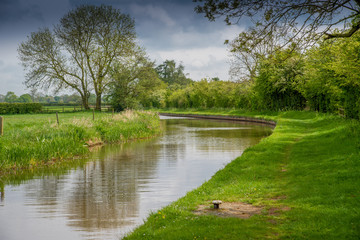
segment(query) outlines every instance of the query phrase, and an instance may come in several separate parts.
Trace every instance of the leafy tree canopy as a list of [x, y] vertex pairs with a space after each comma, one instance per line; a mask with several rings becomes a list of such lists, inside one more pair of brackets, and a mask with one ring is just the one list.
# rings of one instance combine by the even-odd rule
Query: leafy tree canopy
[[18, 98], [15, 94], [14, 92], [9, 91], [5, 96], [5, 97], [4, 101], [10, 103], [12, 103], [17, 102]]
[[110, 85], [110, 89], [107, 98], [111, 104], [117, 111], [121, 111], [127, 108], [134, 109], [141, 108], [147, 98], [155, 89], [160, 88], [165, 85], [159, 78], [154, 67], [154, 62], [150, 61], [143, 49], [137, 48], [133, 55], [128, 57], [121, 62], [118, 62], [110, 72], [112, 80]]
[[21, 43], [18, 49], [20, 59], [24, 67], [27, 71], [25, 84], [29, 87], [36, 88], [41, 87], [45, 89], [52, 87], [56, 90], [67, 89], [69, 88], [75, 91], [81, 96], [84, 107], [88, 109], [88, 100], [90, 96], [90, 91], [94, 91], [96, 95], [96, 108], [99, 109], [101, 105], [101, 97], [110, 81], [109, 72], [115, 62], [120, 61], [125, 56], [130, 55], [136, 38], [134, 21], [129, 15], [123, 14], [119, 10], [112, 7], [103, 5], [99, 6], [85, 5], [72, 10], [61, 19], [59, 24], [52, 30], [45, 28], [31, 34], [25, 42]]
[[[248, 0], [192, 0], [200, 4], [194, 9], [198, 13], [203, 13], [209, 20], [213, 21], [219, 17], [225, 17], [226, 24], [235, 24], [244, 18], [250, 19], [251, 25], [248, 30], [252, 39], [256, 39], [253, 44], [255, 45], [267, 39], [271, 35], [276, 34], [282, 37], [281, 45], [295, 44], [304, 44], [315, 41], [325, 35], [327, 38], [350, 37], [360, 29], [360, 0], [330, 0], [326, 1], [310, 0], [279, 1], [277, 0], [256, 0], [252, 1]], [[334, 31], [334, 28], [339, 28], [340, 23], [344, 26], [341, 31]]]
[[18, 100], [19, 102], [24, 103], [31, 103], [33, 102], [30, 94], [24, 94], [20, 96]]
[[192, 80], [186, 77], [186, 74], [184, 73], [185, 67], [181, 64], [177, 65], [175, 61], [173, 60], [167, 60], [155, 68], [161, 80], [169, 85], [175, 85], [184, 86], [192, 82]]

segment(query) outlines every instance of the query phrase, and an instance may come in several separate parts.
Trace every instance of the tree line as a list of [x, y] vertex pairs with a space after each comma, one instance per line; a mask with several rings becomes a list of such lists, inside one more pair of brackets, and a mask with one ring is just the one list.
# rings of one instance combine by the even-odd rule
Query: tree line
[[[106, 104], [111, 104], [116, 110], [120, 111], [129, 108], [142, 108], [148, 106], [153, 102], [157, 108], [161, 106], [157, 101], [155, 96], [164, 92], [182, 88], [194, 81], [186, 76], [185, 67], [180, 63], [176, 63], [175, 60], [166, 60], [162, 63], [156, 66], [154, 62], [147, 62], [146, 60], [142, 62], [129, 63], [129, 66], [120, 65], [112, 70], [112, 80], [109, 85], [110, 87], [103, 96], [102, 102]], [[31, 103], [54, 104], [76, 104], [83, 105], [82, 97], [78, 93], [51, 95], [42, 93], [33, 88], [27, 93], [17, 96], [14, 92], [10, 91], [4, 95], [0, 94], [0, 102], [15, 103]], [[90, 93], [87, 102], [91, 105], [96, 105], [96, 94]]]
[[[200, 4], [195, 10], [211, 20], [223, 15], [229, 25], [245, 17], [252, 19], [255, 24], [234, 39], [226, 42], [232, 55], [231, 74], [234, 81], [224, 81], [217, 78], [207, 79], [195, 82], [188, 78], [183, 66], [172, 60], [167, 60], [157, 66], [147, 55], [145, 50], [136, 43], [134, 21], [130, 16], [108, 6], [81, 6], [65, 15], [54, 29], [42, 29], [35, 33], [19, 46], [19, 56], [27, 73], [25, 84], [29, 87], [55, 88], [55, 90], [72, 89], [81, 99], [82, 105], [87, 109], [91, 97], [95, 99], [96, 108], [101, 107], [101, 101], [106, 101], [119, 111], [127, 108], [166, 107], [177, 107], [181, 108], [194, 107], [206, 108], [217, 107], [233, 107], [254, 110], [301, 110], [305, 108], [321, 112], [341, 113], [352, 118], [360, 118], [360, 77], [358, 73], [360, 58], [360, 35], [357, 31], [360, 27], [360, 1], [323, 1], [303, 0], [286, 2], [270, 1], [225, 1], [195, 0]], [[344, 23], [344, 28], [339, 28], [339, 23]]]
[[[30, 93], [26, 93], [19, 96], [17, 96], [14, 92], [10, 91], [4, 95], [0, 94], [0, 103], [30, 103], [53, 104], [75, 104], [80, 105], [82, 104], [81, 97], [75, 93], [73, 94], [64, 94], [53, 96], [35, 91], [30, 91]], [[89, 103], [93, 105], [95, 104], [95, 96], [94, 94], [90, 94]]]
[[47, 28], [40, 29], [28, 36], [27, 40], [21, 43], [18, 48], [19, 57], [26, 73], [25, 85], [29, 88], [53, 89], [55, 93], [64, 90], [72, 90], [81, 98], [81, 102], [85, 109], [89, 109], [89, 100], [95, 95], [96, 109], [100, 109], [102, 101], [109, 101], [119, 110], [126, 108], [135, 108], [155, 88], [163, 88], [164, 84], [172, 86], [172, 81], [180, 86], [190, 82], [183, 72], [184, 68], [181, 64], [177, 66], [173, 60], [168, 60], [156, 67], [154, 62], [150, 60], [143, 48], [136, 43], [135, 22], [128, 14], [124, 14], [118, 9], [108, 6], [83, 5], [67, 13], [53, 29]]
[[199, 4], [195, 9], [196, 12], [202, 14], [212, 22], [222, 17], [228, 25], [237, 23], [242, 20], [246, 20], [252, 23], [232, 41], [226, 41], [233, 58], [231, 69], [232, 75], [242, 81], [241, 98], [245, 99], [238, 107], [260, 110], [274, 110], [301, 109], [308, 108], [317, 111], [339, 113], [352, 118], [360, 119], [360, 80], [358, 71], [360, 59], [359, 50], [360, 37], [359, 33], [360, 25], [360, 0], [342, 0], [318, 1], [312, 0], [278, 1], [263, 0], [255, 1], [221, 0], [217, 1], [207, 0], [193, 0]]

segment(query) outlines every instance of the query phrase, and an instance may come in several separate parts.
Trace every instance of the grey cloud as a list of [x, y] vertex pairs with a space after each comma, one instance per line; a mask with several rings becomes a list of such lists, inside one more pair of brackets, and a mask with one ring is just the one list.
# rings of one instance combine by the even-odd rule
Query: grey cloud
[[164, 8], [150, 4], [149, 5], [145, 5], [131, 4], [130, 8], [137, 16], [141, 15], [150, 17], [153, 20], [159, 21], [169, 27], [172, 27], [176, 25], [176, 22], [170, 17], [168, 13]]
[[0, 0], [0, 25], [3, 25], [11, 23], [21, 22], [27, 20], [36, 20], [42, 22], [43, 20], [43, 16], [40, 11], [38, 5], [34, 4], [22, 3], [21, 4], [19, 0]]
[[[167, 59], [174, 59], [178, 62], [183, 62], [185, 66], [185, 72], [189, 72], [192, 79], [198, 80], [206, 76], [218, 76], [222, 79], [227, 79], [227, 70], [226, 47], [223, 43], [225, 39], [231, 39], [242, 29], [238, 28], [229, 28], [222, 21], [210, 22], [203, 16], [194, 12], [195, 3], [189, 0], [74, 0], [0, 0], [0, 75], [0, 83], [6, 86], [7, 91], [14, 91], [18, 94], [24, 87], [21, 83], [24, 79], [23, 72], [20, 66], [14, 67], [18, 64], [16, 46], [32, 32], [43, 26], [51, 27], [53, 24], [57, 24], [60, 18], [69, 11], [80, 5], [86, 4], [101, 5], [111, 5], [134, 18], [136, 23], [136, 30], [140, 44], [147, 50], [151, 59], [156, 60], [158, 64]], [[13, 64], [13, 68], [9, 68], [9, 64]]]

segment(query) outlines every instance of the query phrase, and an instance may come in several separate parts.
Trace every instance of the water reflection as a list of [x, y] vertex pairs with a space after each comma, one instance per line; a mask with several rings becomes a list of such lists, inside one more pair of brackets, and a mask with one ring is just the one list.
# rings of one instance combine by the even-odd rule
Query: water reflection
[[[238, 123], [218, 121], [185, 119], [168, 119], [163, 121], [164, 135], [154, 139], [125, 143], [127, 144], [105, 146], [93, 154], [90, 161], [82, 166], [66, 171], [59, 175], [49, 174], [25, 182], [18, 186], [14, 185], [8, 185], [1, 191], [0, 214], [0, 239], [22, 239], [26, 238], [37, 239], [110, 239], [118, 238], [141, 223], [151, 211], [155, 211], [182, 196], [188, 191], [198, 186], [210, 177], [227, 163], [241, 154], [244, 149], [256, 143], [263, 137], [271, 133], [271, 128], [253, 125], [242, 125]], [[22, 230], [18, 231], [20, 225]]]

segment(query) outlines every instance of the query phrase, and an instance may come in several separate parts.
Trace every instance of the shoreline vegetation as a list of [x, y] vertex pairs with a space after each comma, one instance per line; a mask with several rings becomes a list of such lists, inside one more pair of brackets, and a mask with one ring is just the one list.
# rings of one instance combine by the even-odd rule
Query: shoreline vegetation
[[70, 161], [85, 158], [92, 147], [106, 143], [116, 143], [132, 140], [152, 137], [160, 133], [160, 123], [158, 115], [156, 113], [144, 111], [125, 111], [119, 114], [94, 112], [64, 113], [58, 115], [59, 123], [55, 114], [30, 114], [6, 115], [4, 119], [4, 135], [0, 137], [0, 179], [7, 175], [13, 175], [22, 171], [39, 169], [50, 166], [65, 164]]
[[[215, 174], [211, 179], [173, 203], [156, 212], [151, 213], [146, 222], [123, 239], [357, 239], [360, 235], [360, 124], [358, 120], [345, 119], [339, 116], [314, 112], [299, 111], [252, 113], [239, 110], [188, 110], [160, 110], [159, 113], [236, 116], [260, 118], [278, 122], [277, 126], [269, 137], [262, 139], [260, 143], [247, 149], [244, 153]], [[212, 200], [219, 200], [223, 202], [219, 210], [213, 210]]]

